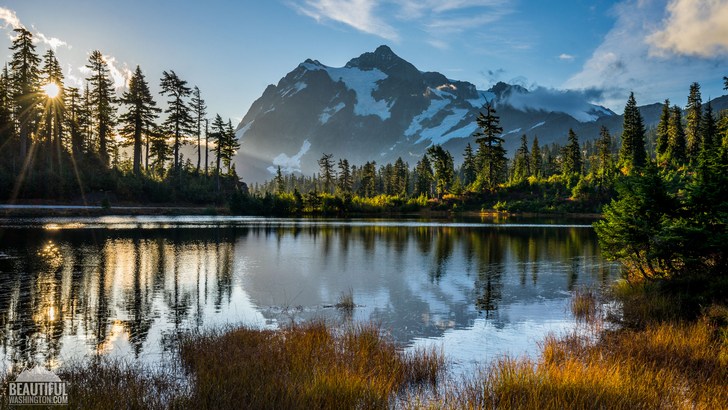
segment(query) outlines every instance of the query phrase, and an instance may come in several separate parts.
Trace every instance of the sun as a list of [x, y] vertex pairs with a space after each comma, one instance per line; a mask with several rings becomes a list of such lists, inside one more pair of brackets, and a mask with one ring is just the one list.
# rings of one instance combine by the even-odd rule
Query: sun
[[51, 82], [41, 87], [46, 96], [52, 99], [58, 96], [60, 92], [60, 88], [59, 87], [56, 83], [52, 82]]

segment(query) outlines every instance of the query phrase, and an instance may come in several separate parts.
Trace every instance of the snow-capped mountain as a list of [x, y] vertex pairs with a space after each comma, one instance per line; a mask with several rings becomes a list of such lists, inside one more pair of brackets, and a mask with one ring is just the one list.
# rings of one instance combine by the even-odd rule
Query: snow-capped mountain
[[477, 128], [475, 119], [485, 102], [495, 103], [504, 130], [505, 146], [511, 154], [524, 133], [531, 139], [537, 134], [541, 144], [565, 140], [568, 129], [573, 128], [582, 139], [597, 138], [600, 125], [606, 124], [614, 134], [621, 125], [621, 118], [606, 108], [588, 103], [566, 93], [555, 98], [545, 98], [539, 90], [529, 91], [520, 86], [499, 83], [486, 91], [477, 90], [471, 83], [449, 79], [438, 72], [422, 72], [410, 63], [399, 57], [388, 46], [380, 46], [376, 51], [365, 53], [340, 68], [330, 67], [315, 60], [306, 60], [274, 85], [269, 85], [261, 97], [254, 102], [237, 128], [236, 133], [242, 143], [236, 162], [238, 171], [248, 183], [270, 178], [278, 165], [286, 172], [301, 172], [308, 174], [319, 171], [317, 161], [324, 153], [332, 153], [335, 158], [347, 158], [352, 165], [374, 160], [379, 164], [395, 161], [400, 156], [413, 165], [431, 144], [442, 144], [460, 162], [465, 144], [473, 141], [472, 134]]

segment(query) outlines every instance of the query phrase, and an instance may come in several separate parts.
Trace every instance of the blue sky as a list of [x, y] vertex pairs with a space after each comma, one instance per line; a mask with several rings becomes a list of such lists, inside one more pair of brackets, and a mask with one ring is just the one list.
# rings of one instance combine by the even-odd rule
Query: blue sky
[[423, 71], [439, 71], [453, 79], [469, 81], [484, 90], [497, 81], [515, 82], [530, 89], [573, 90], [620, 113], [630, 91], [634, 91], [639, 105], [671, 99], [674, 104], [685, 105], [690, 82], [701, 82], [704, 100], [724, 94], [721, 77], [728, 74], [728, 0], [692, 0], [558, 1], [530, 0], [249, 0], [235, 1], [129, 0], [122, 2], [82, 0], [24, 1], [6, 1], [0, 8], [0, 23], [5, 31], [0, 36], [1, 61], [9, 61], [12, 27], [22, 25], [36, 34], [39, 54], [54, 46], [69, 84], [84, 78], [83, 67], [91, 50], [97, 49], [107, 56], [120, 85], [138, 64], [155, 90], [163, 70], [174, 70], [191, 84], [199, 86], [211, 112], [238, 122], [267, 85], [276, 82], [308, 57], [331, 66], [341, 66], [351, 59], [384, 43]]

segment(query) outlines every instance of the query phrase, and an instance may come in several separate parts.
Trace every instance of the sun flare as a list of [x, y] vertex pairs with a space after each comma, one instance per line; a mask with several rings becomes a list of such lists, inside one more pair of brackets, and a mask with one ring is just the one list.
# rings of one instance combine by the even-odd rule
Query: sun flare
[[56, 83], [52, 82], [51, 82], [41, 87], [46, 96], [50, 98], [54, 98], [58, 96], [60, 92], [60, 88], [59, 87]]

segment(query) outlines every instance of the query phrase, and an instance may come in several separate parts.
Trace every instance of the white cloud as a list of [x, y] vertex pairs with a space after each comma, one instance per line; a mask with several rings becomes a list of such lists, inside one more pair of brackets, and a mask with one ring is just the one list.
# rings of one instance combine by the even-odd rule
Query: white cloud
[[654, 53], [648, 40], [661, 24], [660, 17], [664, 15], [667, 2], [663, 0], [625, 0], [614, 7], [613, 12], [616, 18], [615, 24], [579, 71], [562, 84], [561, 88], [572, 89], [587, 89], [594, 88], [603, 90], [602, 98], [595, 102], [606, 106], [617, 112], [622, 111], [630, 91], [634, 91], [639, 105], [663, 101], [668, 98], [676, 102], [685, 98], [690, 84], [695, 81], [702, 82], [704, 94], [710, 94], [713, 86], [713, 95], [722, 95], [722, 90], [716, 87], [724, 74], [724, 60], [701, 58], [667, 53], [659, 54]]
[[311, 147], [311, 143], [305, 139], [298, 153], [291, 157], [288, 157], [285, 153], [281, 153], [273, 159], [273, 166], [269, 166], [267, 169], [271, 174], [275, 174], [279, 165], [281, 168], [282, 172], [286, 173], [301, 172], [301, 158], [308, 152]]
[[74, 73], [72, 65], [68, 63], [65, 77], [67, 86], [76, 87], [80, 89], [84, 83], [84, 79], [80, 76], [79, 76]]
[[0, 7], [0, 20], [3, 21], [3, 24], [7, 29], [8, 25], [14, 29], [23, 27], [15, 12], [7, 8]]
[[575, 56], [565, 53], [563, 53], [559, 55], [558, 58], [563, 61], [573, 61], [575, 58]]
[[365, 33], [372, 34], [396, 42], [399, 38], [397, 31], [391, 26], [375, 15], [374, 11], [379, 5], [379, 1], [375, 0], [305, 0], [303, 4], [294, 6], [301, 12], [319, 22], [326, 20], [330, 20], [345, 24]]
[[129, 68], [126, 63], [123, 64], [119, 63], [117, 64], [116, 58], [108, 55], [104, 55], [103, 58], [107, 65], [109, 69], [111, 76], [114, 82], [114, 87], [118, 90], [126, 88], [131, 77], [132, 77], [133, 73]]
[[34, 42], [41, 42], [47, 45], [55, 51], [58, 47], [63, 46], [67, 46], [65, 47], [71, 48], [66, 42], [55, 37], [48, 37], [44, 35], [44, 34], [40, 32], [36, 32], [34, 35]]
[[710, 57], [720, 53], [724, 54], [728, 53], [728, 0], [671, 0], [667, 7], [668, 16], [662, 23], [662, 29], [648, 36], [647, 41], [653, 48], [652, 52], [672, 52], [680, 54]]

